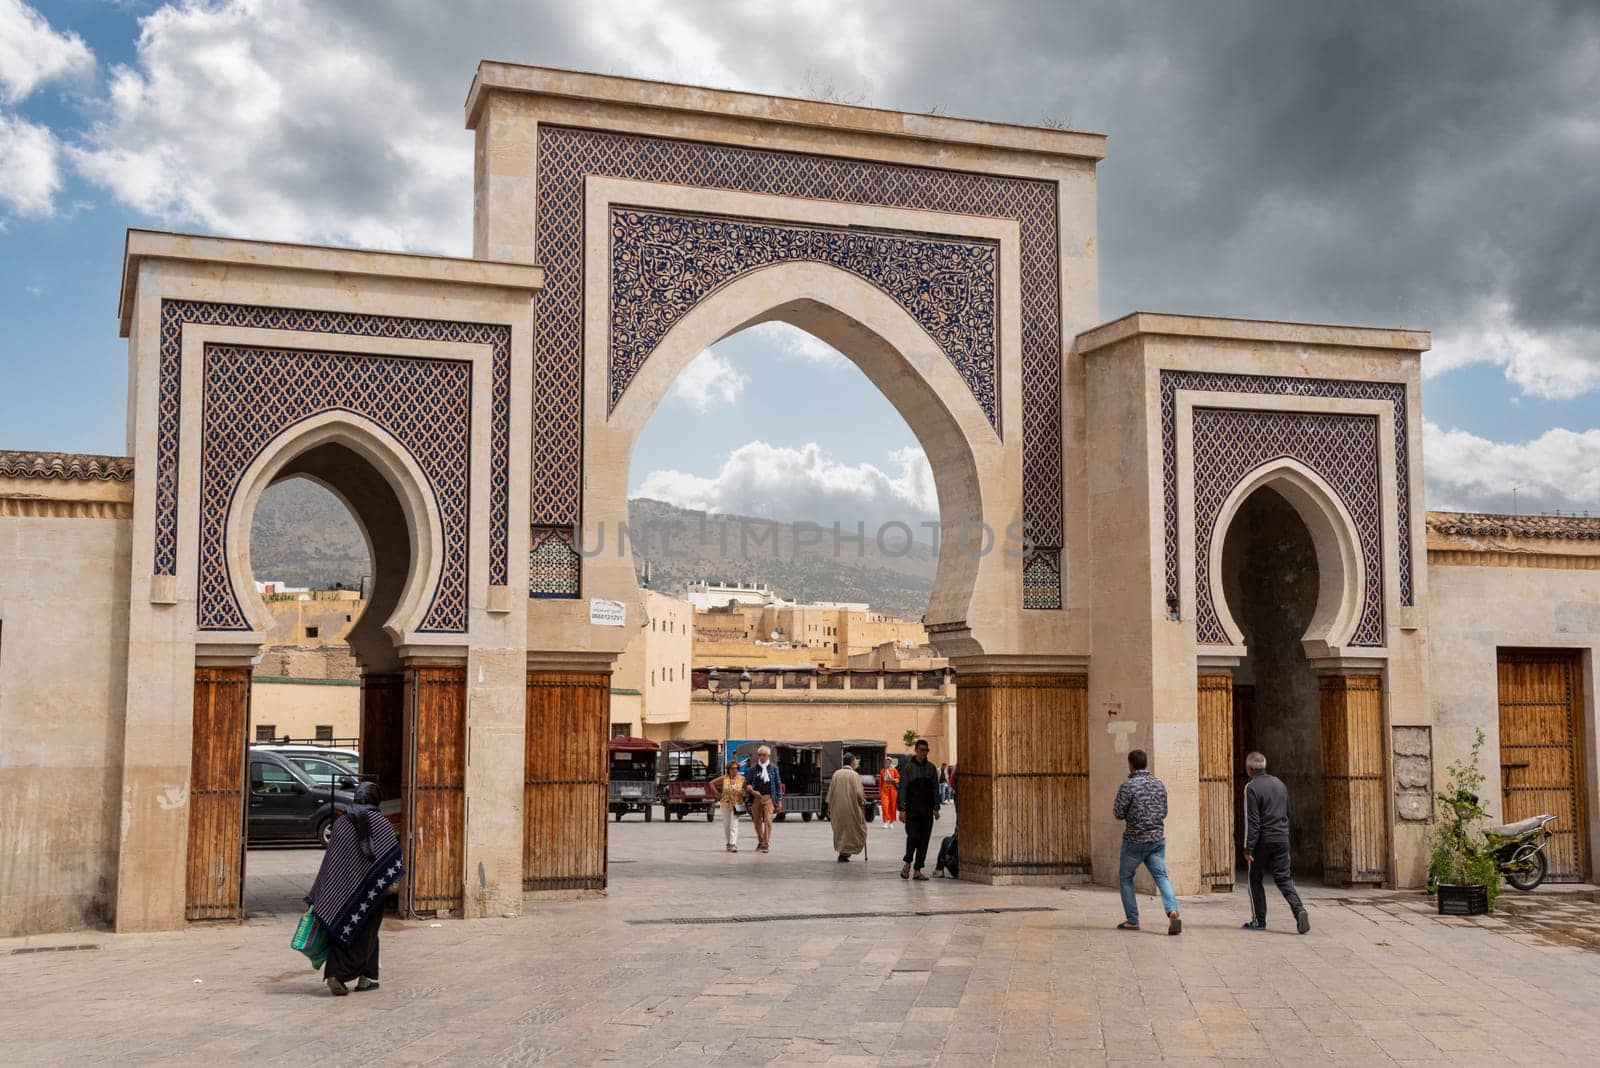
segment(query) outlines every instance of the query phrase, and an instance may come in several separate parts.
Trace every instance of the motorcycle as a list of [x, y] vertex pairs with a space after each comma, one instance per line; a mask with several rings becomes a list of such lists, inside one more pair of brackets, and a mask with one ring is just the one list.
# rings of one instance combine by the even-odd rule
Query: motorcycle
[[1483, 832], [1488, 844], [1493, 850], [1498, 870], [1508, 884], [1519, 891], [1531, 891], [1541, 884], [1547, 875], [1548, 863], [1545, 851], [1551, 835], [1550, 824], [1559, 818], [1554, 815], [1544, 814], [1506, 825], [1485, 827]]

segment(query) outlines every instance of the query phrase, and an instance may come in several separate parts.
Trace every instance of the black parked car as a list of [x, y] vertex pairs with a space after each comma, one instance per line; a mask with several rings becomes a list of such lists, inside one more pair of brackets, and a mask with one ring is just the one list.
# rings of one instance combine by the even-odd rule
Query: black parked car
[[354, 775], [312, 775], [299, 762], [265, 747], [251, 747], [249, 754], [249, 785], [248, 840], [251, 845], [295, 841], [313, 841], [326, 846], [334, 815], [350, 804], [357, 781]]

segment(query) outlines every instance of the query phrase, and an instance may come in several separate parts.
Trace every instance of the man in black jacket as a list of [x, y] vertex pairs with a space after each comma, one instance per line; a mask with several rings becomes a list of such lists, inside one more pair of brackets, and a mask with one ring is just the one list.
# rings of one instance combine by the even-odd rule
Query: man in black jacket
[[1310, 929], [1309, 916], [1297, 892], [1291, 876], [1289, 829], [1289, 796], [1284, 782], [1266, 772], [1267, 760], [1261, 752], [1250, 752], [1245, 761], [1249, 777], [1244, 792], [1246, 832], [1243, 853], [1249, 868], [1249, 888], [1253, 918], [1243, 925], [1243, 929], [1259, 931], [1266, 928], [1266, 902], [1263, 884], [1264, 873], [1269, 870], [1295, 918], [1298, 932], [1305, 935]]
[[900, 805], [907, 841], [901, 877], [926, 881], [924, 869], [934, 820], [938, 819], [940, 808], [937, 767], [928, 760], [929, 742], [919, 737], [913, 745], [913, 759], [901, 764]]

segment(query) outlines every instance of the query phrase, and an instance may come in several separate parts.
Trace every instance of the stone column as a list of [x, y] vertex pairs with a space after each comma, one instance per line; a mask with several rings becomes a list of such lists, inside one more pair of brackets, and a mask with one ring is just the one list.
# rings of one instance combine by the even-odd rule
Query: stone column
[[[1072, 877], [1086, 877], [1090, 871], [1087, 679], [1083, 674], [1030, 674], [957, 670], [957, 734], [960, 746], [956, 792], [961, 839], [961, 878], [983, 882], [1055, 884]], [[935, 835], [950, 833], [946, 825], [936, 825]]]
[[1384, 720], [1381, 681], [1376, 675], [1338, 672], [1319, 675], [1323, 790], [1323, 879], [1333, 885], [1382, 885], [1389, 877], [1388, 819], [1385, 792]]

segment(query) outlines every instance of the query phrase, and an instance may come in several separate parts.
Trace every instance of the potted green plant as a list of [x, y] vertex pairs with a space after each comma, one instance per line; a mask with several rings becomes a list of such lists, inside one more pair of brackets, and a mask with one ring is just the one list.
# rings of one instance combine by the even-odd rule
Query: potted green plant
[[1498, 895], [1500, 878], [1493, 852], [1487, 845], [1477, 825], [1486, 817], [1479, 795], [1485, 777], [1479, 768], [1481, 751], [1486, 739], [1484, 731], [1479, 729], [1467, 760], [1448, 764], [1446, 789], [1436, 795], [1438, 804], [1429, 871], [1429, 889], [1437, 894], [1437, 911], [1443, 915], [1485, 915], [1493, 912]]

